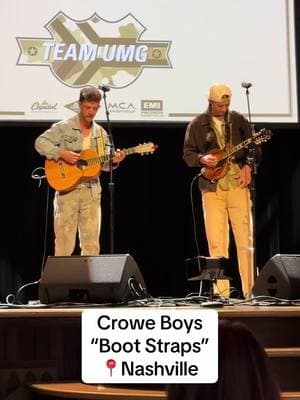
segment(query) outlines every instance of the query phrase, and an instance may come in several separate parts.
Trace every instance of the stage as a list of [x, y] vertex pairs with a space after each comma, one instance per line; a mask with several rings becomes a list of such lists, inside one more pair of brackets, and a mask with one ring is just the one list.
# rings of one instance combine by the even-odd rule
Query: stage
[[[31, 398], [31, 394], [27, 388], [29, 383], [40, 382], [52, 382], [71, 381], [80, 382], [81, 378], [81, 312], [87, 308], [69, 307], [25, 308], [5, 308], [0, 310], [0, 399], [16, 399]], [[289, 392], [300, 391], [299, 373], [300, 369], [300, 306], [255, 306], [240, 304], [222, 306], [217, 309], [220, 319], [234, 319], [242, 322], [252, 329], [264, 346], [270, 358], [272, 367], [279, 380], [282, 391]], [[181, 309], [185, 307], [202, 310], [201, 304], [179, 306], [174, 309]], [[99, 306], [99, 310], [106, 308]]]

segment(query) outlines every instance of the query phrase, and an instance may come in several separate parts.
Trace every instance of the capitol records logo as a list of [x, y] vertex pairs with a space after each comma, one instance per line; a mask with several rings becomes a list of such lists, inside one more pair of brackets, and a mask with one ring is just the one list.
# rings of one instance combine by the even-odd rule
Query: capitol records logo
[[100, 84], [108, 85], [113, 88], [121, 88], [131, 85], [141, 74], [144, 68], [173, 68], [168, 57], [171, 41], [159, 40], [141, 40], [141, 36], [148, 29], [130, 13], [118, 21], [108, 21], [95, 14], [88, 19], [80, 21], [72, 19], [62, 12], [58, 12], [45, 26], [51, 37], [37, 38], [16, 37], [20, 51], [17, 64], [35, 67], [48, 66], [53, 75], [64, 84], [73, 87], [81, 87], [87, 85], [91, 85], [96, 87]]
[[58, 103], [52, 104], [48, 103], [45, 99], [41, 102], [37, 101], [32, 104], [31, 107], [31, 111], [36, 112], [53, 112], [57, 110]]
[[158, 100], [152, 99], [153, 100], [147, 99], [149, 100], [143, 99], [145, 100], [141, 100], [141, 115], [144, 116], [162, 116], [163, 114], [163, 102], [162, 100]]

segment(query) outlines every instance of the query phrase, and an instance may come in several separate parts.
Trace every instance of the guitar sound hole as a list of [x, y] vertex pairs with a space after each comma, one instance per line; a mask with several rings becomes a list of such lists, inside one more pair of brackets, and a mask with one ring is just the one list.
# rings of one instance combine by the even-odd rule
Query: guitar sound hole
[[87, 166], [88, 165], [86, 160], [80, 159], [79, 159], [76, 164], [78, 168], [82, 168]]

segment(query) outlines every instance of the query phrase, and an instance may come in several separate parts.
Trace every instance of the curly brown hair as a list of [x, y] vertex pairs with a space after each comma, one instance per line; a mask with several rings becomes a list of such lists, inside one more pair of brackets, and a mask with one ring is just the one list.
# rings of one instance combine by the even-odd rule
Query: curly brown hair
[[100, 92], [97, 88], [93, 87], [86, 87], [80, 90], [79, 102], [88, 101], [100, 102], [102, 97]]

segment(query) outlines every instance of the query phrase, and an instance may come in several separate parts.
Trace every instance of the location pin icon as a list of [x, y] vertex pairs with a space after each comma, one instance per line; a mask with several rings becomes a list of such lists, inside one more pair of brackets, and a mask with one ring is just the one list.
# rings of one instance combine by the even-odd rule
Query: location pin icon
[[110, 376], [112, 376], [112, 369], [116, 367], [116, 361], [113, 359], [108, 359], [106, 363], [107, 368], [111, 369], [110, 370]]

